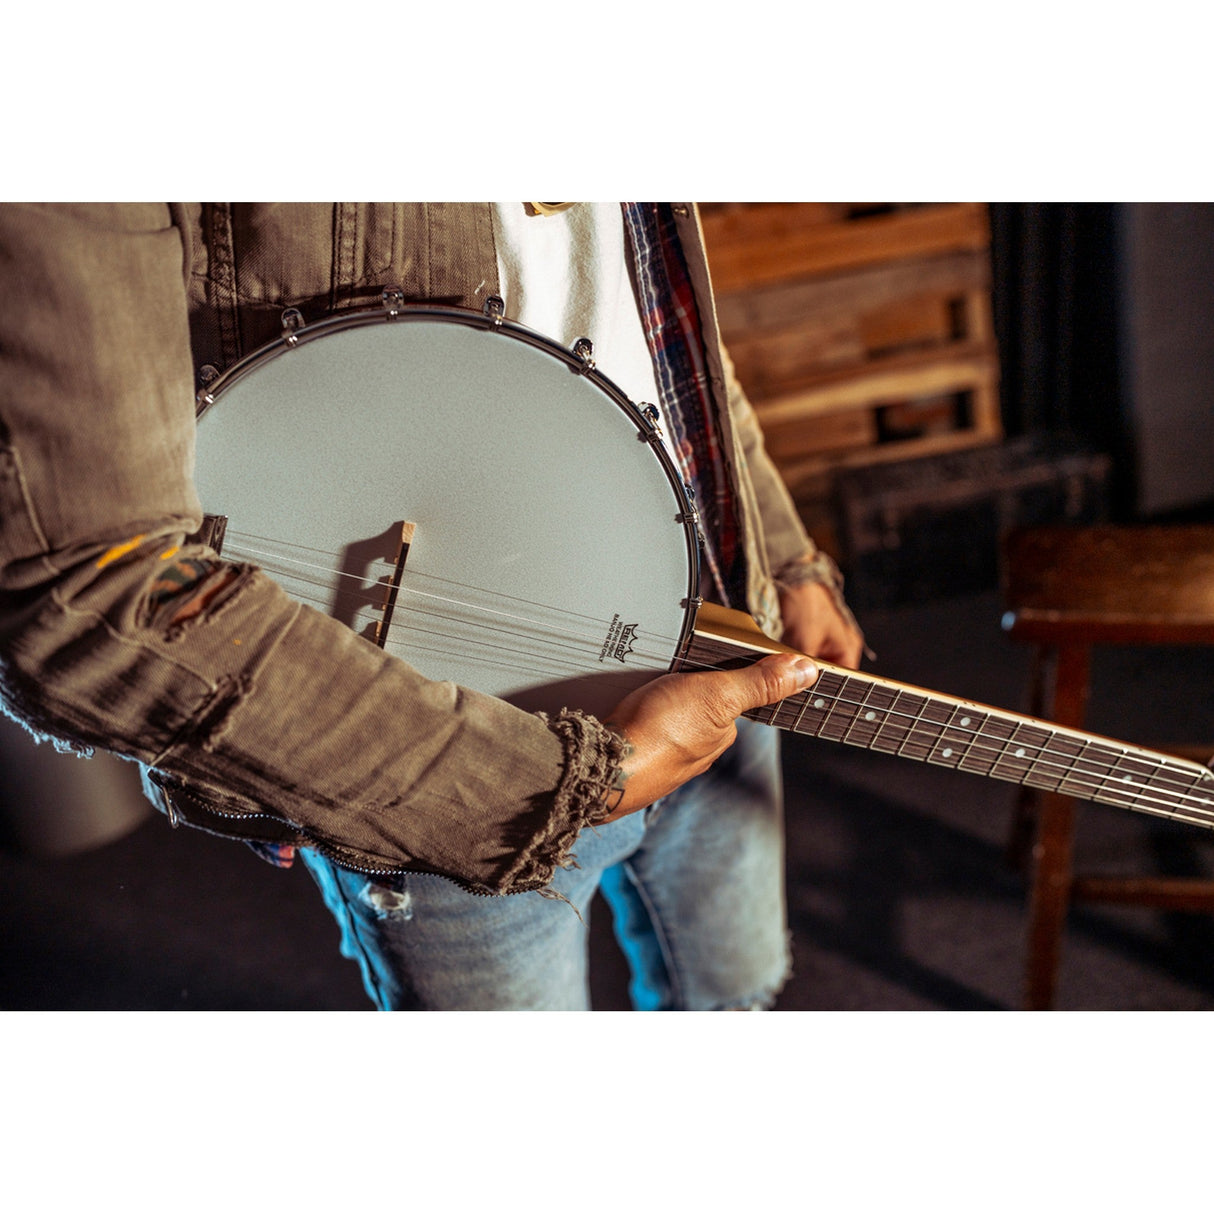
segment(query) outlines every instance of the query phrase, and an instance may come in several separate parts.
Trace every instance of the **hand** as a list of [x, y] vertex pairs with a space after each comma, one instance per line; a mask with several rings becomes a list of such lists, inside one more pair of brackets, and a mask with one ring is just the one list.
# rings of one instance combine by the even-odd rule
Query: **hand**
[[652, 681], [626, 697], [609, 715], [606, 724], [624, 737], [627, 749], [621, 772], [622, 795], [614, 792], [609, 800], [613, 810], [608, 822], [647, 806], [707, 769], [736, 740], [736, 719], [748, 710], [787, 698], [811, 685], [819, 673], [816, 665], [801, 654], [773, 654], [744, 669], [666, 675]]
[[840, 613], [829, 590], [819, 582], [803, 582], [780, 590], [780, 603], [784, 629], [781, 641], [803, 653], [849, 668], [858, 669], [864, 649], [863, 637], [854, 625]]

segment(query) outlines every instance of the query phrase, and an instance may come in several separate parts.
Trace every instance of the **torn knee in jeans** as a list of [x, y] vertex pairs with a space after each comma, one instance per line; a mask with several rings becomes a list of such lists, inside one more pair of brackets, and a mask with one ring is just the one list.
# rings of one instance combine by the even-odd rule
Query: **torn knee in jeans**
[[372, 909], [379, 919], [398, 918], [409, 921], [413, 915], [411, 894], [407, 891], [398, 891], [369, 881], [359, 892], [359, 900]]
[[785, 983], [783, 978], [779, 983], [753, 997], [725, 1005], [715, 1010], [726, 1011], [762, 1011], [771, 1010], [774, 1006], [777, 998]]
[[750, 997], [720, 1006], [714, 1010], [729, 1011], [761, 1011], [770, 1010], [774, 1007], [778, 997], [792, 975], [792, 943], [791, 932], [785, 932], [785, 953], [782, 971], [777, 980]]

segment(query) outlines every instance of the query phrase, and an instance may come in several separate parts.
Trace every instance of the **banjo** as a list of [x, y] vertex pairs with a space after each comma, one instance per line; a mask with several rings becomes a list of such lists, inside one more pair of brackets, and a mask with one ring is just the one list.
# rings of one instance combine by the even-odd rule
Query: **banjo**
[[[452, 681], [508, 700], [529, 711], [574, 707], [603, 717], [626, 693], [667, 671], [735, 667], [787, 648], [765, 636], [749, 616], [699, 599], [699, 527], [694, 502], [665, 446], [656, 409], [635, 405], [595, 366], [588, 340], [568, 348], [504, 318], [500, 299], [491, 299], [483, 311], [403, 303], [399, 291], [387, 290], [381, 308], [341, 314], [308, 325], [294, 308], [283, 314], [284, 335], [208, 381], [198, 394], [197, 488], [208, 514], [201, 537], [227, 557], [257, 564], [294, 599], [333, 616], [429, 678]], [[1209, 827], [1214, 825], [1214, 773], [1198, 763], [816, 660], [821, 673], [809, 690], [746, 715], [784, 730]]]

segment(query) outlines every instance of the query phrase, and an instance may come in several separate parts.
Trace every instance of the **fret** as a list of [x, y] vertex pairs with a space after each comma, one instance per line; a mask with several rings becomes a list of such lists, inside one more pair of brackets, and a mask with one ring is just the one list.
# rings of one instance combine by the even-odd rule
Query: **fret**
[[1098, 799], [1102, 796], [1102, 791], [1107, 787], [1111, 770], [1111, 764], [1116, 762], [1120, 751], [1087, 739], [1079, 741], [1079, 753], [1073, 764], [1077, 788], [1074, 794], [1089, 800]]
[[1207, 770], [1200, 770], [1192, 774], [1192, 783], [1187, 793], [1187, 802], [1191, 807], [1191, 812], [1199, 816], [1203, 816], [1209, 820], [1214, 821], [1214, 784], [1214, 774]]
[[963, 734], [962, 752], [957, 766], [959, 770], [984, 774], [988, 771], [992, 761], [989, 751], [982, 741], [982, 731], [988, 715], [968, 707], [959, 707], [956, 711], [954, 725]]
[[916, 699], [920, 701], [910, 721], [904, 738], [896, 753], [900, 756], [916, 758], [922, 758], [923, 754], [919, 750], [918, 742], [916, 738], [916, 727], [923, 718], [931, 702], [930, 697], [926, 696], [912, 696], [911, 699]]
[[789, 727], [794, 732], [809, 732], [801, 727], [811, 701], [811, 692], [805, 692], [800, 694], [797, 698], [800, 702], [800, 708], [794, 720]]
[[966, 750], [972, 743], [972, 736], [968, 728], [959, 726], [963, 718], [968, 724], [973, 720], [961, 706], [950, 708], [942, 703], [941, 708], [946, 715], [941, 724], [941, 728], [928, 761], [936, 765], [958, 767]]
[[[1188, 785], [1188, 770], [1183, 768], [1171, 769], [1167, 763], [1129, 754], [1095, 742], [1058, 735], [1052, 739], [1042, 759], [1053, 764], [1053, 772], [1034, 773], [1034, 777], [1052, 775], [1051, 783], [1038, 786], [1082, 799], [1145, 809], [1151, 812], [1165, 813], [1183, 797]], [[1107, 758], [1114, 757], [1110, 768]]]
[[[1002, 753], [993, 766], [991, 775], [1018, 783], [1032, 783], [1034, 765], [1050, 735], [1047, 730], [1019, 721], [1006, 742]], [[1039, 781], [1033, 786], [1042, 787]]]
[[1049, 741], [1042, 755], [1042, 764], [1047, 764], [1046, 773], [1053, 782], [1053, 791], [1088, 799], [1092, 790], [1091, 780], [1085, 777], [1084, 771], [1080, 764], [1084, 747], [1082, 741], [1062, 734], [1055, 734]]
[[1105, 803], [1128, 807], [1133, 804], [1134, 794], [1131, 787], [1132, 777], [1121, 770], [1121, 764], [1126, 755], [1124, 750], [1099, 747], [1103, 751], [1108, 750], [1112, 756], [1112, 763], [1108, 766], [1100, 785], [1095, 794]]
[[[787, 722], [777, 719], [777, 723], [798, 733], [814, 737], [821, 736], [823, 727], [845, 682], [841, 676], [833, 672], [823, 671], [813, 685], [804, 692], [780, 703], [789, 707], [788, 716], [792, 719]], [[752, 713], [746, 713], [753, 719], [764, 719]], [[794, 701], [799, 702], [796, 711], [791, 711]], [[764, 713], [766, 709], [759, 709], [757, 713]]]
[[[888, 718], [889, 711], [896, 697], [892, 692], [876, 683], [870, 683], [857, 709], [856, 717], [842, 740], [847, 743], [872, 749], [876, 738], [883, 724]], [[854, 679], [848, 681], [854, 684]]]
[[1126, 766], [1134, 781], [1126, 787], [1132, 791], [1131, 807], [1154, 813], [1172, 815], [1179, 812], [1189, 813], [1202, 807], [1192, 799], [1189, 772], [1179, 764], [1164, 757], [1157, 761], [1128, 755]]
[[[925, 698], [900, 689], [891, 696], [883, 718], [876, 727], [870, 748], [881, 753], [897, 754], [899, 748], [909, 735], [913, 721], [926, 703]], [[883, 690], [889, 695], [888, 688]]]
[[1145, 800], [1148, 809], [1158, 805], [1158, 798], [1146, 787], [1157, 770], [1156, 765], [1134, 754], [1124, 753], [1118, 765], [1118, 773], [1119, 781], [1130, 798], [1126, 803], [1129, 807], [1143, 809]]
[[803, 696], [803, 704], [797, 716], [795, 728], [797, 732], [816, 737], [820, 735], [822, 725], [829, 709], [829, 703], [821, 694], [817, 687], [811, 687]]
[[995, 714], [970, 708], [962, 714], [959, 724], [968, 717], [973, 733], [972, 741], [959, 765], [961, 770], [984, 776], [989, 776], [1012, 729], [1011, 724], [1001, 719]]
[[806, 702], [805, 693], [799, 693], [787, 698], [774, 705], [769, 713], [767, 709], [758, 709], [758, 713], [768, 713], [765, 723], [784, 729], [794, 730], [805, 710]]
[[1059, 781], [1055, 765], [1048, 757], [1048, 747], [1054, 735], [1052, 731], [1031, 726], [1022, 726], [1017, 732], [1015, 740], [1021, 744], [1016, 751], [1018, 758], [1022, 749], [1027, 766], [1021, 778], [1021, 783], [1046, 791], [1056, 791]]
[[1157, 792], [1167, 796], [1172, 800], [1181, 802], [1190, 795], [1193, 787], [1191, 772], [1178, 761], [1165, 757], [1155, 761], [1150, 783]]
[[830, 705], [817, 736], [833, 741], [842, 741], [847, 730], [856, 713], [856, 705], [848, 694], [852, 680], [832, 673], [823, 673], [814, 688], [827, 681], [829, 686], [822, 687], [818, 698], [825, 698]]
[[[951, 765], [950, 761], [953, 756], [953, 748], [944, 741], [944, 732], [953, 711], [950, 706], [938, 700], [929, 700], [923, 712], [916, 721], [915, 740], [921, 758], [928, 762]], [[950, 751], [947, 757], [942, 756], [944, 750]]]

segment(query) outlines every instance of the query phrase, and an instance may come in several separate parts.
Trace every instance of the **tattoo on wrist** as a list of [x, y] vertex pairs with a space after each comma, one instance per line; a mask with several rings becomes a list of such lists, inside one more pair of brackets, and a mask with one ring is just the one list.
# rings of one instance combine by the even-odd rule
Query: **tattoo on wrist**
[[627, 783], [632, 773], [625, 768], [625, 764], [634, 752], [634, 746], [624, 738], [620, 754], [620, 763], [616, 770], [607, 794], [603, 801], [612, 812], [622, 803], [626, 790]]

